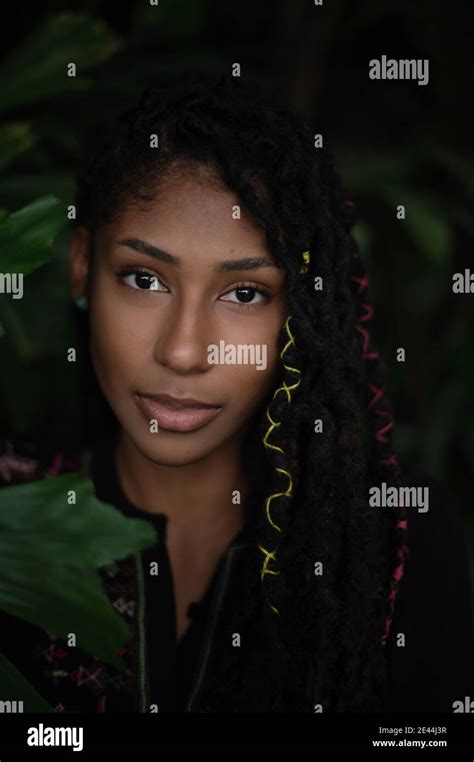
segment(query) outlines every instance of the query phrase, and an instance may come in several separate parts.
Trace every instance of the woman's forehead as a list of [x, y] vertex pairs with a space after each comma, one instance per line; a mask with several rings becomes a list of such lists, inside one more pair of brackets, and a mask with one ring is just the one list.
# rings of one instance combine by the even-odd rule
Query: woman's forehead
[[138, 239], [165, 250], [185, 261], [198, 255], [202, 259], [238, 259], [244, 256], [265, 257], [275, 263], [266, 241], [265, 233], [241, 203], [236, 193], [223, 187], [219, 188], [203, 184], [191, 176], [162, 186], [156, 197], [144, 204], [131, 199], [115, 217], [112, 223], [102, 228], [99, 235], [100, 247], [108, 249], [122, 240]]

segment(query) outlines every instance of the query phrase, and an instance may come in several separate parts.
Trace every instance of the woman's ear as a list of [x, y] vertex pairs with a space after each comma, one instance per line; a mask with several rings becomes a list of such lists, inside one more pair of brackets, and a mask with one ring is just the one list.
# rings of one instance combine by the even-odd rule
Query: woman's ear
[[71, 295], [73, 302], [79, 297], [87, 297], [87, 280], [90, 263], [89, 259], [90, 251], [90, 232], [84, 227], [79, 227], [74, 230], [69, 246], [69, 270]]

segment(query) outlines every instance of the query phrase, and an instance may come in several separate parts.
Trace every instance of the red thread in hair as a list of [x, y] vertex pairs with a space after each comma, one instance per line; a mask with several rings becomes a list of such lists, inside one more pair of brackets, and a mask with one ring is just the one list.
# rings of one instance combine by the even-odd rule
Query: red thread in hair
[[371, 407], [380, 400], [383, 396], [385, 392], [385, 387], [383, 387], [379, 388], [372, 384], [370, 384], [370, 388], [373, 393], [374, 393], [374, 397], [372, 399], [369, 403], [368, 407]]
[[[385, 646], [390, 630], [393, 619], [393, 615], [395, 602], [398, 591], [399, 585], [404, 573], [404, 565], [406, 557], [409, 553], [408, 545], [404, 544], [397, 549], [397, 562], [393, 573], [390, 587], [389, 604], [390, 612], [386, 619], [385, 623], [384, 632], [380, 640], [382, 646]], [[406, 528], [407, 521], [397, 523], [397, 527], [403, 522], [405, 530]]]
[[394, 427], [394, 423], [392, 414], [390, 412], [377, 409], [374, 413], [379, 417], [389, 418], [389, 422], [383, 427], [376, 432], [374, 436], [377, 441], [383, 444], [389, 444], [389, 440], [386, 438], [385, 434], [392, 430]]
[[363, 353], [363, 359], [375, 359], [379, 357], [379, 354], [375, 352], [367, 352], [370, 342], [370, 335], [368, 331], [357, 323], [356, 328], [360, 334], [361, 333], [364, 338]]
[[398, 463], [398, 459], [396, 455], [397, 454], [392, 454], [392, 455], [385, 459], [383, 459], [376, 461], [377, 464], [388, 465], [397, 465]]
[[373, 317], [374, 312], [374, 308], [370, 305], [366, 303], [362, 303], [361, 306], [366, 309], [366, 313], [362, 316], [359, 318], [360, 322], [365, 322], [369, 320]]
[[365, 275], [361, 278], [356, 276], [351, 276], [351, 280], [359, 284], [358, 289], [356, 293], [358, 295], [368, 288], [369, 284], [367, 275]]
[[[389, 603], [389, 613], [385, 622], [384, 632], [380, 640], [382, 646], [385, 646], [392, 622], [395, 602], [400, 582], [404, 573], [405, 559], [409, 552], [408, 546], [402, 541], [397, 550], [395, 564], [392, 574], [388, 599]], [[376, 416], [388, 419], [387, 423], [375, 432], [374, 437], [378, 444], [390, 444], [386, 436], [394, 427], [393, 415], [389, 412], [375, 406], [381, 401], [385, 393], [385, 387], [378, 387], [373, 384], [368, 384], [373, 396], [368, 405], [373, 411]], [[362, 356], [364, 360], [379, 359], [379, 353], [369, 351], [371, 339], [370, 333], [362, 324], [370, 321], [374, 313], [373, 306], [365, 302], [359, 301], [359, 305], [364, 311], [356, 324], [356, 329], [363, 337]], [[352, 276], [351, 280], [358, 285], [356, 293], [358, 297], [369, 288], [369, 280], [366, 273], [362, 277]], [[398, 459], [396, 454], [392, 453], [389, 457], [376, 461], [377, 464], [390, 465], [398, 465]], [[405, 517], [397, 521], [396, 528], [406, 534], [408, 523]], [[352, 259], [360, 259], [357, 247], [352, 255]], [[355, 206], [351, 200], [347, 199], [343, 202], [349, 206]]]

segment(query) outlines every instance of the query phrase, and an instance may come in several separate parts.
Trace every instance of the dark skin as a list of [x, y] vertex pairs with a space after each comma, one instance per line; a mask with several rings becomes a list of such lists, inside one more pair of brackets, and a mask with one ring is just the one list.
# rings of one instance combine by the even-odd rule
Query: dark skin
[[[88, 263], [89, 233], [86, 228], [77, 228], [70, 243], [71, 297], [87, 296], [90, 321], [92, 359], [99, 384], [119, 422], [120, 430], [115, 458], [122, 489], [130, 502], [145, 511], [165, 513], [168, 517], [168, 546], [174, 581], [178, 640], [190, 624], [185, 614], [190, 602], [202, 599], [225, 549], [244, 524], [243, 505], [249, 489], [242, 463], [242, 443], [255, 413], [274, 384], [278, 367], [277, 336], [286, 318], [285, 270], [277, 267], [266, 243], [264, 234], [242, 207], [240, 219], [233, 219], [233, 206], [240, 204], [237, 195], [210, 182], [203, 170], [202, 176], [190, 175], [167, 181], [148, 208], [125, 207], [114, 223], [103, 226], [95, 236], [93, 264]], [[189, 432], [160, 431], [152, 433], [136, 403], [135, 391], [195, 398], [221, 408], [217, 416], [199, 429]], [[250, 364], [209, 364], [207, 347], [222, 340], [227, 344], [267, 344], [267, 367], [263, 371]], [[136, 250], [139, 239], [179, 258], [179, 264], [166, 263], [145, 252]], [[156, 280], [138, 279], [135, 274], [119, 275], [120, 269], [136, 266]], [[257, 289], [248, 303], [236, 288], [243, 284]], [[236, 270], [217, 271], [223, 261], [241, 262]], [[248, 269], [241, 260], [265, 259], [258, 267]], [[235, 489], [241, 492], [241, 504], [232, 501]], [[260, 288], [269, 298], [257, 292]]]

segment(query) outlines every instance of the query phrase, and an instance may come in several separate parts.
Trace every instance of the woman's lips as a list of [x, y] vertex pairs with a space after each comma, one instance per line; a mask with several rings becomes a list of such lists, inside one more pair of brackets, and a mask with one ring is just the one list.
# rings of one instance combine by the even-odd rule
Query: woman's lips
[[200, 428], [214, 418], [221, 409], [221, 407], [217, 407], [201, 406], [197, 405], [192, 407], [188, 405], [180, 407], [176, 404], [172, 405], [165, 404], [147, 396], [135, 394], [140, 409], [148, 422], [152, 419], [158, 420], [158, 430], [163, 429], [168, 431], [185, 432], [189, 432]]

